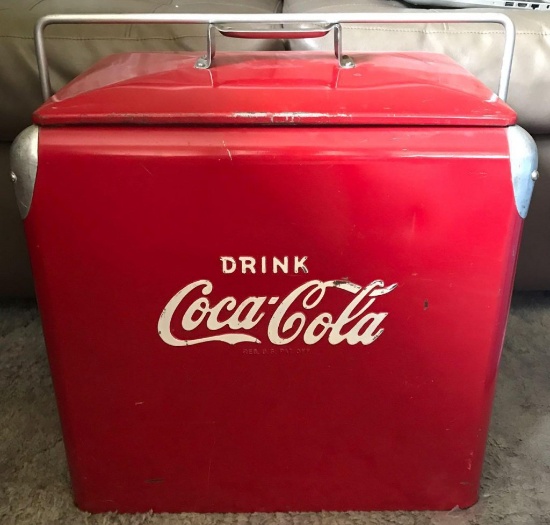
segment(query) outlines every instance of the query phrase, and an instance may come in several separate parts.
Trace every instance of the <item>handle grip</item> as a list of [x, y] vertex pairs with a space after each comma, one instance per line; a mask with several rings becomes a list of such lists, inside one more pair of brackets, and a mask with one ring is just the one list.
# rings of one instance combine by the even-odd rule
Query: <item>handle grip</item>
[[[85, 15], [49, 15], [39, 19], [35, 27], [35, 42], [39, 75], [43, 97], [46, 101], [52, 94], [48, 63], [44, 42], [44, 31], [47, 26], [57, 24], [207, 24], [207, 54], [196, 61], [195, 67], [203, 69], [209, 68], [215, 55], [215, 33], [219, 32], [226, 36], [238, 38], [314, 38], [324, 36], [333, 29], [334, 33], [335, 55], [341, 67], [347, 68], [354, 67], [353, 59], [342, 54], [342, 23], [363, 23], [367, 24], [382, 23], [494, 23], [504, 27], [505, 39], [498, 91], [498, 96], [505, 101], [508, 93], [515, 40], [515, 30], [513, 22], [505, 15], [498, 13], [336, 13], [250, 15], [232, 14], [125, 14]], [[261, 29], [243, 30], [227, 27], [227, 24], [280, 25], [317, 24], [315, 28], [275, 29]]]
[[276, 29], [260, 29], [244, 30], [227, 27], [226, 24], [211, 23], [208, 25], [207, 38], [207, 51], [205, 56], [198, 59], [195, 64], [195, 67], [201, 69], [207, 69], [211, 67], [213, 59], [215, 55], [215, 35], [217, 31], [224, 36], [235, 38], [278, 39], [319, 38], [327, 35], [330, 31], [334, 31], [334, 53], [341, 68], [352, 68], [356, 65], [349, 56], [342, 54], [342, 26], [338, 23], [328, 23], [320, 25], [318, 28], [304, 28], [298, 27], [292, 30], [286, 28]]

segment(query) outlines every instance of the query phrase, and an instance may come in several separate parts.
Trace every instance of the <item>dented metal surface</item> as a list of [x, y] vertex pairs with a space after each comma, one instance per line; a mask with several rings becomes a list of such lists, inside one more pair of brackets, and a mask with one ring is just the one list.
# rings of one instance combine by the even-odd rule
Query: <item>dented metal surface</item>
[[[76, 80], [63, 88], [34, 114], [35, 123], [44, 126], [95, 124], [166, 125], [318, 125], [353, 126], [357, 125], [506, 126], [516, 124], [516, 114], [477, 79], [446, 56], [429, 53], [368, 53], [355, 55], [356, 67], [352, 69], [341, 69], [330, 53], [302, 52], [283, 52], [261, 53], [220, 54], [216, 59], [216, 67], [207, 70], [195, 69], [196, 54], [129, 53], [106, 58]], [[86, 112], [78, 111], [78, 107], [86, 107]], [[158, 85], [163, 85], [160, 97]]]

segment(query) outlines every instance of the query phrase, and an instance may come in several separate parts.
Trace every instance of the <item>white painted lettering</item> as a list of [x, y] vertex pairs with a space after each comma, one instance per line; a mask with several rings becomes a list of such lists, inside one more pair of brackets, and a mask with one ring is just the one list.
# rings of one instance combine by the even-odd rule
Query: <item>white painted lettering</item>
[[[301, 337], [305, 345], [314, 345], [327, 336], [328, 344], [335, 345], [345, 342], [350, 345], [370, 345], [385, 331], [381, 325], [389, 312], [371, 312], [378, 298], [395, 290], [397, 283], [385, 288], [383, 281], [377, 280], [364, 287], [347, 281], [327, 281], [311, 280], [297, 287], [279, 302], [278, 297], [260, 296], [250, 296], [239, 303], [235, 297], [225, 297], [212, 305], [208, 299], [214, 287], [209, 280], [199, 280], [183, 288], [171, 298], [158, 320], [158, 334], [165, 343], [172, 346], [184, 346], [216, 341], [231, 344], [243, 342], [261, 342], [257, 338], [245, 332], [257, 328], [269, 309], [274, 309], [267, 326], [267, 337], [273, 345], [285, 345]], [[338, 317], [334, 318], [333, 314], [321, 311], [308, 320], [308, 313], [320, 306], [330, 289], [331, 294], [345, 292], [354, 296]], [[181, 328], [186, 332], [192, 332], [204, 323], [210, 331], [215, 332], [227, 327], [231, 332], [202, 338], [178, 338], [173, 335], [172, 321], [177, 309], [182, 311]], [[201, 296], [197, 297], [195, 292], [200, 292]], [[299, 259], [303, 265], [305, 259]]]
[[239, 259], [241, 263], [241, 270], [244, 275], [248, 269], [252, 274], [256, 273], [255, 266], [255, 260], [253, 257], [249, 257], [241, 256]]
[[305, 261], [307, 260], [307, 257], [303, 257], [299, 259], [296, 255], [294, 258], [294, 273], [298, 274], [300, 269], [303, 273], [308, 273], [308, 269], [305, 265]]
[[220, 259], [222, 263], [222, 272], [225, 273], [233, 273], [236, 269], [237, 265], [235, 259], [232, 257], [223, 257], [223, 255]]
[[276, 257], [273, 257], [273, 273], [277, 273], [278, 269], [280, 269], [284, 274], [288, 273], [288, 257], [285, 256], [282, 261]]

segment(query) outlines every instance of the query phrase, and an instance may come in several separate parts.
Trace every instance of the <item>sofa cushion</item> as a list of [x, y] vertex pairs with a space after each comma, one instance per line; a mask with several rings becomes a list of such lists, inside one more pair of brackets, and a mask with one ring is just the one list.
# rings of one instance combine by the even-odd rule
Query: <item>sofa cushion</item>
[[[9, 141], [31, 121], [31, 114], [42, 102], [37, 70], [33, 35], [34, 25], [39, 18], [48, 14], [107, 13], [241, 13], [270, 14], [281, 10], [282, 0], [240, 0], [236, 3], [219, 0], [200, 1], [195, 0], [76, 0], [0, 0], [0, 116], [0, 140]], [[45, 35], [53, 89], [58, 89], [82, 71], [107, 54], [132, 51], [200, 51], [206, 49], [205, 26], [190, 25], [57, 25], [46, 28]], [[219, 50], [240, 50], [282, 49], [281, 43], [273, 40], [245, 40], [220, 37], [216, 41]]]
[[[345, 26], [343, 33], [343, 47], [346, 52], [362, 51], [392, 51], [419, 50], [443, 53], [453, 58], [495, 91], [498, 85], [504, 39], [502, 27], [495, 24], [354, 24]], [[515, 9], [500, 9], [512, 19], [516, 27], [516, 42], [508, 102], [518, 113], [519, 123], [533, 134], [550, 132], [550, 67], [550, 12]], [[396, 0], [356, 0], [349, 2], [334, 0], [284, 0], [285, 13], [360, 12], [396, 12], [406, 13], [427, 11]], [[331, 36], [320, 39], [295, 40], [290, 43], [292, 49], [334, 49]], [[464, 9], [463, 12], [496, 12], [496, 9]], [[429, 11], [450, 13], [450, 10], [433, 9]]]

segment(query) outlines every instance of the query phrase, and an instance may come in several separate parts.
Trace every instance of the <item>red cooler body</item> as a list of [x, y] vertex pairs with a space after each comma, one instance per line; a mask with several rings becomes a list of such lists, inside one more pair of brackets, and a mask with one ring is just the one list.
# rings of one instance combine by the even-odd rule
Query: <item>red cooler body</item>
[[445, 56], [417, 53], [356, 54], [355, 67], [344, 68], [328, 53], [219, 54], [210, 68], [195, 67], [197, 54], [127, 54], [108, 57], [54, 95], [34, 115], [35, 125], [24, 132], [14, 147], [13, 171], [30, 253], [76, 503], [88, 512], [196, 511], [200, 512], [437, 509], [471, 506], [476, 501], [498, 365], [504, 335], [521, 232], [532, 189], [537, 156], [532, 140], [516, 123], [516, 114], [485, 86]]

